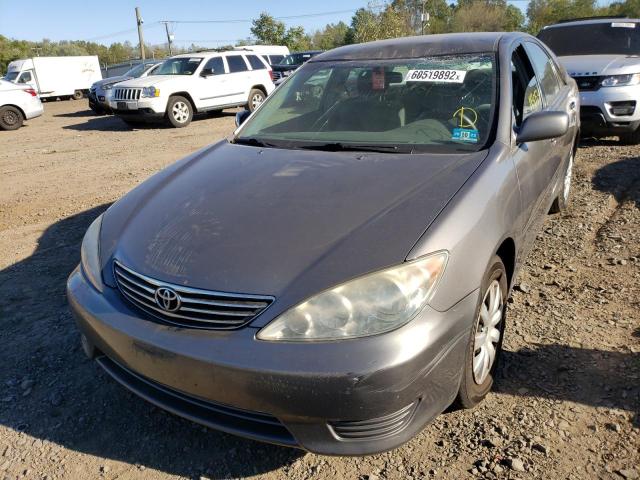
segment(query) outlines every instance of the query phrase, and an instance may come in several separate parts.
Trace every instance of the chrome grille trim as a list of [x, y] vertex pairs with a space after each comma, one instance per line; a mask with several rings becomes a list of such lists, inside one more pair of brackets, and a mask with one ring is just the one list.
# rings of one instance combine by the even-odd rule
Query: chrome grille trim
[[[230, 329], [239, 328], [247, 324], [263, 311], [274, 301], [274, 297], [270, 296], [246, 294], [239, 294], [206, 290], [182, 286], [160, 281], [134, 271], [114, 259], [113, 266], [113, 271], [117, 286], [124, 298], [147, 313], [165, 322], [190, 328], [215, 329]], [[155, 296], [156, 290], [162, 287], [169, 288], [177, 293], [180, 299], [180, 308], [174, 312], [170, 312], [163, 309], [156, 303]]]
[[140, 100], [142, 88], [115, 88], [113, 92], [113, 100]]

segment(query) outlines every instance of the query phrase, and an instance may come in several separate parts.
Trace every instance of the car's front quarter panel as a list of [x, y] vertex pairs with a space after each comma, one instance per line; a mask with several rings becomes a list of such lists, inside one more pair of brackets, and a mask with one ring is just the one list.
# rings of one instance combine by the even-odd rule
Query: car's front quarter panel
[[510, 238], [514, 241], [517, 250], [520, 240], [523, 218], [521, 214], [522, 207], [518, 183], [513, 163], [507, 146], [497, 143], [490, 149], [489, 155], [433, 223], [407, 256], [409, 260], [440, 250], [449, 250], [448, 264], [431, 301], [431, 306], [440, 311], [446, 311], [462, 298], [479, 288], [482, 279], [492, 257], [505, 239]]

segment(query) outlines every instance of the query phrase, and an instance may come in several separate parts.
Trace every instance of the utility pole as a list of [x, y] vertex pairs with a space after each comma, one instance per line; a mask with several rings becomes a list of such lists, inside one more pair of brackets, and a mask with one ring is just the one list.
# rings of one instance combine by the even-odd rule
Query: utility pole
[[142, 62], [144, 63], [145, 59], [144, 41], [142, 28], [143, 20], [141, 16], [139, 7], [135, 7], [136, 18], [139, 40], [140, 50]]
[[169, 55], [172, 56], [172, 41], [173, 35], [170, 34], [169, 29], [169, 23], [170, 22], [167, 21], [163, 22], [165, 24], [165, 28], [167, 37], [168, 45]]

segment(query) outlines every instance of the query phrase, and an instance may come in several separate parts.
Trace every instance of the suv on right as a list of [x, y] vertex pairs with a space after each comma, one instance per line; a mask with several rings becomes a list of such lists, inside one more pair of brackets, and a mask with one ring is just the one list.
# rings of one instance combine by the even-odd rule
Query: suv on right
[[537, 36], [553, 50], [561, 64], [576, 81], [580, 92], [581, 116], [581, 128], [583, 136], [601, 137], [617, 135], [624, 144], [640, 144], [640, 19], [600, 17], [567, 21], [544, 27]]

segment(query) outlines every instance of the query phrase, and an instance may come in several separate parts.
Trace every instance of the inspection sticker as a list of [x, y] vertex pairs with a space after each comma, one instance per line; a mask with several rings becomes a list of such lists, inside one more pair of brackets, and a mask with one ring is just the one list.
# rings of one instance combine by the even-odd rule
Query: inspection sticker
[[453, 129], [452, 140], [456, 140], [474, 143], [478, 143], [479, 134], [478, 130], [472, 129], [457, 128]]
[[405, 78], [406, 82], [432, 82], [455, 83], [463, 83], [465, 77], [467, 72], [462, 70], [436, 69], [430, 69], [426, 70], [422, 69], [420, 70], [409, 70]]

